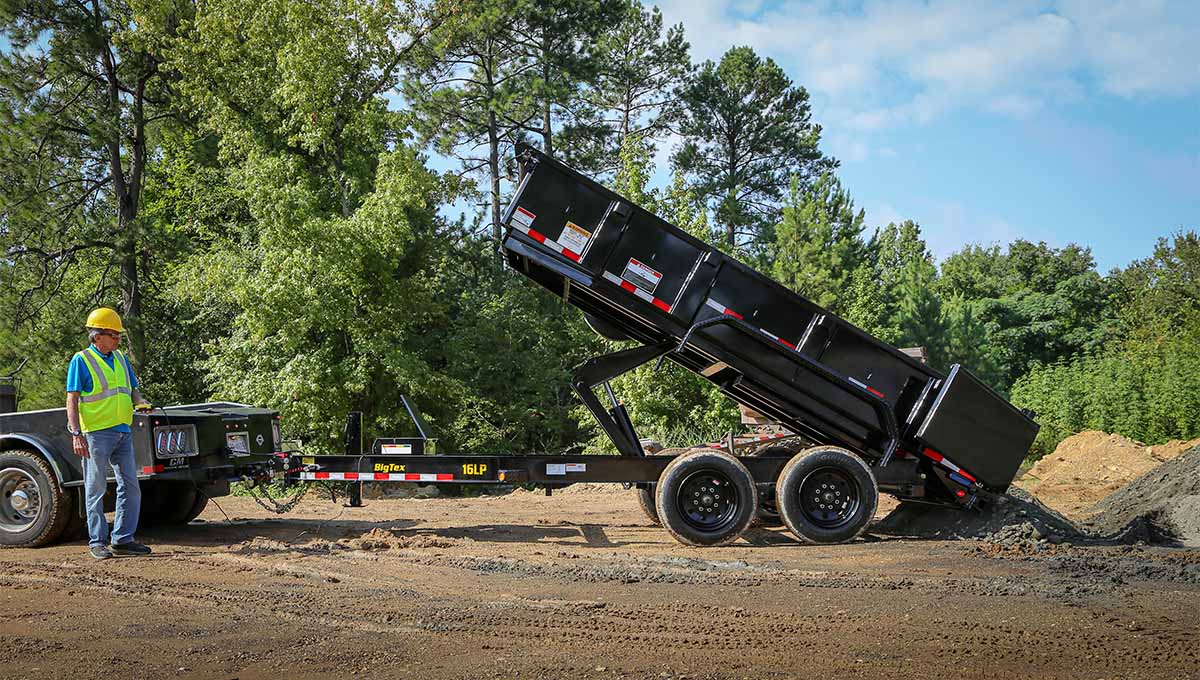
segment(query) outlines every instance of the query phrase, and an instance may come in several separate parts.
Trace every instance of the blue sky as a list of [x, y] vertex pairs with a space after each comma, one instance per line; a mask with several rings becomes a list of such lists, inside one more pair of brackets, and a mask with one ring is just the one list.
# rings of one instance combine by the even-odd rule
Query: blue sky
[[1018, 237], [1060, 246], [1073, 242], [1091, 247], [1102, 272], [1150, 254], [1156, 239], [1184, 228], [1200, 229], [1200, 2], [1137, 1], [990, 2], [897, 0], [892, 2], [660, 0], [666, 23], [683, 23], [696, 62], [717, 58], [732, 45], [748, 45], [779, 62], [797, 84], [808, 88], [826, 152], [842, 160], [840, 176], [873, 227], [906, 217], [918, 221], [934, 254], [940, 258], [970, 242], [1005, 244]]

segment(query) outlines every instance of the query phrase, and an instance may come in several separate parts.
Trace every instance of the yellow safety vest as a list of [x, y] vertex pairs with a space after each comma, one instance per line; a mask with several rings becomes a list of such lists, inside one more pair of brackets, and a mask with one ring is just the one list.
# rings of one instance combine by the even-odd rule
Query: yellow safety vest
[[77, 354], [85, 360], [92, 380], [92, 390], [81, 394], [79, 407], [80, 425], [82, 431], [91, 432], [131, 424], [133, 411], [131, 383], [125, 358], [120, 351], [114, 349], [114, 366], [110, 368], [99, 353], [94, 348], [89, 347]]

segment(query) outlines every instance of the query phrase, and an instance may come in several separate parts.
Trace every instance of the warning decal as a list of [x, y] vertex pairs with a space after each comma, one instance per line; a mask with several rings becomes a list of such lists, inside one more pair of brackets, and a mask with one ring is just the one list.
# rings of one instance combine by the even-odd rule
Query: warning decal
[[648, 292], [653, 293], [661, 280], [662, 274], [635, 259], [631, 258], [621, 276], [621, 278]]
[[592, 234], [572, 222], [568, 221], [557, 241], [564, 247], [576, 253], [581, 254], [586, 246]]
[[535, 214], [522, 207], [518, 206], [513, 212], [510, 219], [511, 222], [515, 223], [527, 228], [531, 226], [535, 218]]

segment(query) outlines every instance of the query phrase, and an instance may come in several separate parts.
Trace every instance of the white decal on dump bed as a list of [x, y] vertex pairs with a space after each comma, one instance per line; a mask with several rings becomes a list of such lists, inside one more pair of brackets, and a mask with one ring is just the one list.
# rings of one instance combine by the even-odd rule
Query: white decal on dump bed
[[535, 218], [535, 214], [522, 207], [518, 207], [513, 212], [510, 219], [511, 222], [515, 223], [527, 228], [531, 226]]
[[653, 293], [661, 280], [662, 274], [648, 266], [635, 259], [631, 258], [621, 276], [621, 278], [633, 284], [646, 292]]
[[572, 222], [568, 221], [557, 241], [564, 247], [578, 254], [582, 254], [592, 234]]

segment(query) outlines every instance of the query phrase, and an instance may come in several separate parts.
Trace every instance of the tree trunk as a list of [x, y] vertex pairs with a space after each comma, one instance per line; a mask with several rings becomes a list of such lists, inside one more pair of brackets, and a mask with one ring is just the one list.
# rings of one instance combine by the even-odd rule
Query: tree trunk
[[495, 112], [489, 111], [488, 118], [489, 166], [491, 185], [490, 193], [492, 218], [492, 234], [495, 247], [499, 249], [501, 242], [500, 179], [499, 144], [496, 116]]

